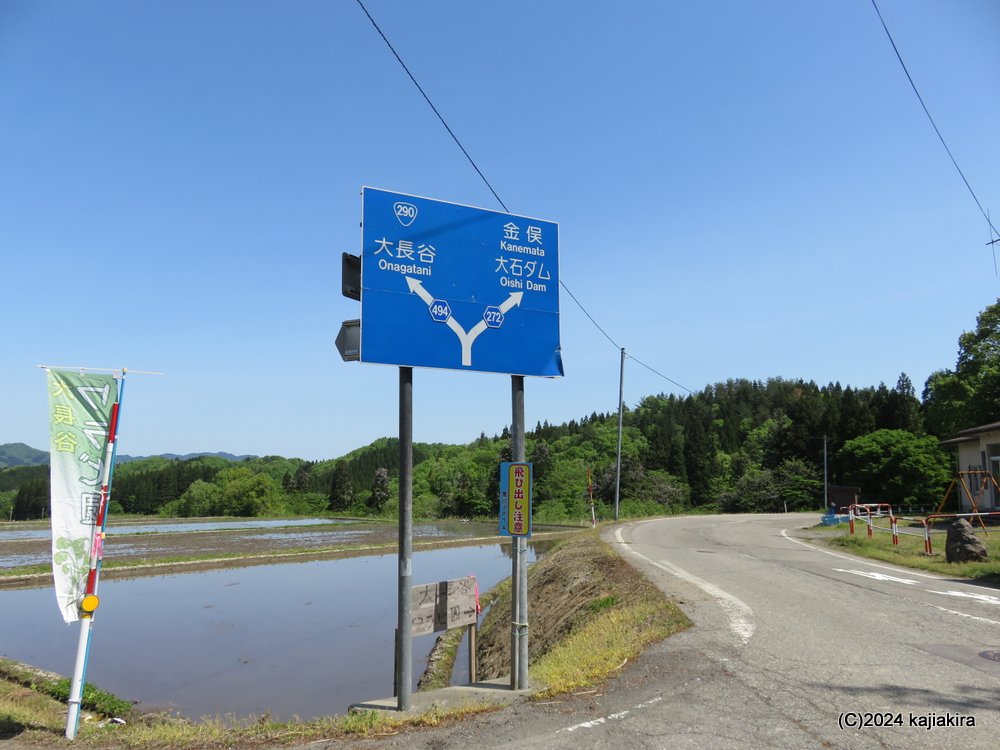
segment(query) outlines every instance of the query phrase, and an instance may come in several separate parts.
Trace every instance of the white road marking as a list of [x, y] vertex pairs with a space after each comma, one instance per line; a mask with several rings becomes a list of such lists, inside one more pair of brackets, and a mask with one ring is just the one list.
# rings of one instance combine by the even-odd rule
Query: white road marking
[[666, 561], [655, 561], [626, 545], [621, 535], [622, 529], [618, 528], [615, 533], [618, 541], [627, 552], [643, 559], [655, 566], [697, 587], [715, 599], [722, 606], [730, 620], [730, 628], [743, 644], [747, 644], [753, 635], [755, 630], [753, 610], [738, 598], [709, 582], [699, 578], [688, 572]]
[[853, 574], [876, 580], [896, 582], [911, 585], [915, 585], [919, 582], [871, 571], [849, 570], [845, 569], [834, 568], [835, 571]]
[[[779, 533], [787, 540], [805, 547], [814, 551], [819, 552], [856, 563], [860, 563], [874, 567], [900, 572], [896, 568], [858, 560], [855, 558], [830, 551], [788, 536], [786, 528]], [[972, 620], [1000, 626], [1000, 622], [990, 619], [950, 609], [926, 602], [918, 602], [942, 612]], [[906, 571], [907, 575], [912, 575], [933, 580], [943, 581], [948, 580], [944, 577], [926, 574], [914, 571]], [[995, 599], [986, 595], [973, 595], [958, 592], [951, 593], [964, 598], [976, 598], [985, 596], [989, 599]], [[930, 593], [946, 594], [946, 592], [926, 590]]]
[[[829, 555], [858, 564], [859, 563], [874, 567], [897, 572], [903, 572], [894, 567], [858, 560], [857, 558], [827, 550], [797, 539], [788, 536], [787, 529], [783, 529], [780, 533], [786, 540], [803, 546], [811, 550]], [[933, 580], [948, 580], [941, 576], [932, 575], [908, 570], [905, 574]]]
[[659, 696], [636, 706], [631, 710], [626, 710], [603, 717], [568, 727], [558, 731], [573, 732], [580, 729], [590, 729], [604, 724], [608, 721], [619, 720], [624, 718], [630, 714], [632, 710], [640, 710], [651, 706], [661, 701], [663, 696]]
[[1000, 598], [993, 596], [982, 594], [976, 594], [957, 591], [946, 591], [926, 590], [930, 593], [973, 599], [985, 603], [1000, 606]]
[[988, 618], [972, 615], [959, 611], [953, 610], [926, 602], [922, 602], [920, 603], [946, 613], [977, 621], [989, 624], [1000, 626], [1000, 621], [996, 621]]

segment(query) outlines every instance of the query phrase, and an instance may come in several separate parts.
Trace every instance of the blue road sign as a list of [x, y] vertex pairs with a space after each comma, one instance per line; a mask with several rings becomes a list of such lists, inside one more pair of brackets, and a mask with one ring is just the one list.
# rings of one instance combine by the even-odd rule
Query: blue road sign
[[365, 187], [362, 191], [361, 362], [554, 377], [563, 376], [559, 332], [558, 229], [557, 223]]

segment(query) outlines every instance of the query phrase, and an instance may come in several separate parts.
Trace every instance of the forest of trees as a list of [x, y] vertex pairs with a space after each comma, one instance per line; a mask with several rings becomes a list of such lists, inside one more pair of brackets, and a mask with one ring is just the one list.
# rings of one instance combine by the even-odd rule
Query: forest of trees
[[[1000, 420], [1000, 301], [978, 316], [976, 330], [960, 335], [957, 366], [930, 375], [920, 400], [905, 373], [892, 386], [854, 387], [775, 378], [764, 381], [728, 380], [684, 397], [663, 394], [645, 397], [624, 415], [620, 493], [622, 516], [658, 514], [691, 510], [741, 512], [818, 509], [822, 503], [824, 437], [827, 446], [829, 483], [861, 486], [863, 500], [932, 508], [939, 503], [953, 472], [953, 458], [938, 447], [938, 440], [962, 428]], [[175, 516], [316, 514], [395, 515], [398, 495], [398, 441], [385, 437], [336, 460], [318, 462], [272, 456], [233, 462], [213, 456], [188, 460], [144, 459], [116, 467], [111, 511]], [[535, 472], [534, 511], [536, 521], [580, 520], [589, 517], [588, 470], [593, 478], [593, 494], [598, 514], [607, 518], [614, 502], [618, 414], [596, 413], [559, 425], [540, 422], [527, 435], [527, 453]], [[505, 427], [499, 436], [481, 436], [467, 445], [418, 444], [414, 446], [414, 513], [419, 517], [496, 516], [500, 461], [510, 460], [510, 439]], [[0, 470], [0, 511], [16, 519], [45, 517], [48, 499], [48, 477], [36, 466]]]

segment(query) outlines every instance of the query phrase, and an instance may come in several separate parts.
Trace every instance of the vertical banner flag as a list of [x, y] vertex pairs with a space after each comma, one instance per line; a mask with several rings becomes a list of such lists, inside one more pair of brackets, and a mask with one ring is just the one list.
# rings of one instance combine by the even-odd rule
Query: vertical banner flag
[[58, 606], [66, 623], [78, 621], [80, 601], [85, 592], [91, 564], [91, 542], [101, 544], [101, 536], [94, 533], [99, 524], [105, 467], [112, 413], [118, 393], [115, 375], [89, 374], [49, 370], [47, 376], [49, 395], [51, 508], [53, 571]]
[[502, 462], [500, 470], [500, 497], [499, 534], [504, 536], [523, 537], [531, 537], [532, 464], [523, 462]]

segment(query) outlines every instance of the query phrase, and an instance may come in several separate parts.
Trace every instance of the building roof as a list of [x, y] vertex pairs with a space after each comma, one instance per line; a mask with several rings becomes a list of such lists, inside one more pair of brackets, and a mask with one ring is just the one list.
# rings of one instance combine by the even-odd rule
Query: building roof
[[958, 431], [951, 437], [945, 440], [939, 441], [939, 445], [949, 447], [971, 442], [976, 442], [981, 434], [1000, 431], [1000, 421], [991, 423]]

